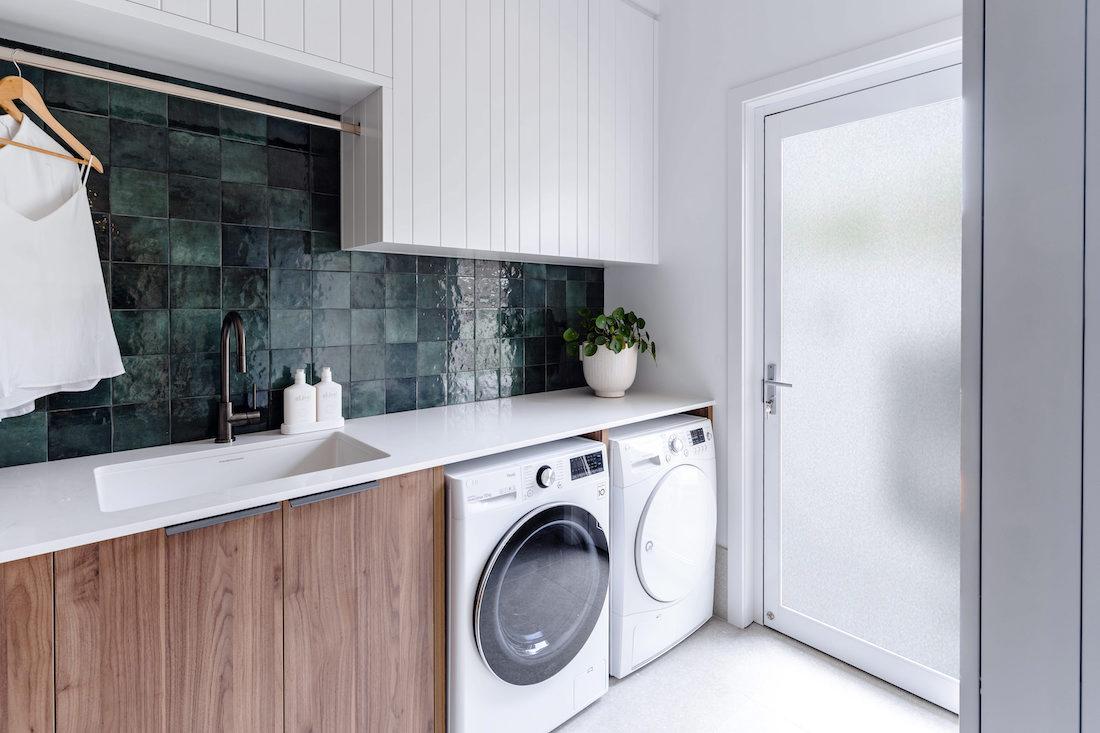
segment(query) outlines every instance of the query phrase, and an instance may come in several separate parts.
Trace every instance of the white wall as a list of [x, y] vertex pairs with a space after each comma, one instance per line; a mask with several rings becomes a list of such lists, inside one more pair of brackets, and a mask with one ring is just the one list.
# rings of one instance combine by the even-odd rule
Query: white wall
[[[659, 79], [659, 207], [660, 266], [611, 266], [606, 271], [606, 301], [609, 308], [622, 304], [644, 315], [660, 347], [660, 365], [644, 364], [640, 369], [639, 383], [708, 394], [717, 399], [718, 436], [725, 435], [727, 416], [727, 303], [726, 92], [735, 87], [961, 14], [962, 0], [924, 0], [907, 3], [885, 0], [663, 0], [660, 10]], [[727, 545], [725, 490], [719, 490], [719, 544]], [[726, 454], [719, 439], [720, 486], [725, 486]]]

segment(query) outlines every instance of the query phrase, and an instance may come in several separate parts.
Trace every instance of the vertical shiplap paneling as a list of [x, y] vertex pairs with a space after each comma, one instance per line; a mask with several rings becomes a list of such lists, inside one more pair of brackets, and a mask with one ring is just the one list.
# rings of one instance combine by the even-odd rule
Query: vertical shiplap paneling
[[429, 245], [440, 245], [441, 126], [440, 47], [440, 0], [410, 0], [412, 7], [412, 162], [412, 241], [418, 244]]
[[506, 0], [489, 0], [489, 65], [490, 78], [489, 125], [490, 129], [489, 180], [490, 250], [495, 251], [505, 251], [505, 209], [506, 133], [505, 129], [506, 111], [505, 81], [507, 74], [505, 67], [505, 11]]
[[[303, 14], [303, 49], [308, 53], [332, 60], [339, 60], [341, 56], [341, 0], [309, 0], [308, 10]], [[351, 2], [362, 2], [365, 0], [347, 0]]]
[[303, 50], [303, 36], [304, 0], [264, 0], [264, 40], [298, 50]]
[[410, 0], [399, 0], [393, 7], [393, 73], [394, 83], [392, 96], [393, 112], [392, 142], [393, 154], [393, 241], [399, 243], [413, 243], [413, 101], [412, 34], [413, 28], [412, 5]]
[[[373, 0], [373, 63], [372, 70], [379, 74], [391, 76], [393, 72], [393, 0]], [[398, 0], [402, 4], [407, 4], [407, 0]]]
[[466, 246], [466, 170], [467, 166], [466, 127], [467, 86], [466, 81], [467, 48], [466, 41], [466, 0], [440, 0], [440, 243], [444, 246], [462, 248]]
[[630, 261], [648, 263], [655, 261], [653, 245], [654, 237], [652, 213], [655, 207], [654, 190], [654, 79], [654, 19], [631, 8], [626, 8], [630, 17], [631, 49], [632, 58], [630, 84], [631, 109], [630, 126], [630, 201], [628, 211], [630, 226], [627, 238], [627, 257]]
[[236, 0], [237, 22], [237, 33], [260, 39], [264, 38], [264, 29], [265, 5], [264, 0]]
[[539, 178], [540, 184], [540, 220], [539, 253], [553, 255], [558, 253], [559, 241], [560, 115], [560, 87], [559, 50], [560, 37], [559, 20], [562, 0], [542, 0], [539, 39], [540, 72], [539, 76], [540, 114], [539, 154], [540, 158]]
[[518, 88], [519, 106], [519, 251], [526, 253], [538, 253], [540, 249], [540, 127], [540, 28], [541, 0], [517, 0], [519, 8], [519, 84]]
[[210, 21], [210, 0], [163, 0], [161, 7], [163, 11], [202, 22], [206, 23]]
[[578, 29], [578, 0], [560, 0], [559, 33], [559, 184], [559, 219], [558, 254], [573, 257], [577, 256], [578, 136], [578, 96], [579, 92], [578, 75], [579, 64]]
[[[339, 21], [340, 39], [340, 59], [342, 63], [363, 69], [374, 70], [374, 40], [375, 36], [374, 25], [375, 0], [340, 0], [340, 17]], [[389, 27], [385, 30], [389, 34]]]
[[630, 211], [631, 169], [631, 128], [634, 124], [631, 94], [631, 77], [635, 72], [632, 51], [632, 15], [638, 11], [622, 2], [615, 2], [615, 72], [614, 76], [615, 118], [614, 138], [616, 147], [615, 174], [614, 259], [623, 260], [629, 258]]
[[619, 0], [598, 0], [599, 12], [599, 147], [599, 245], [597, 257], [601, 259], [615, 259], [616, 160], [618, 152], [616, 145], [616, 100], [615, 88], [616, 70], [616, 21], [615, 14]]
[[591, 133], [590, 94], [590, 71], [589, 0], [578, 0], [578, 31], [577, 54], [578, 59], [577, 84], [577, 118], [578, 122], [577, 149], [577, 257], [588, 257], [590, 234], [589, 229], [591, 164], [589, 137]]
[[518, 0], [502, 0], [504, 4], [504, 154], [504, 222], [505, 250], [517, 253], [520, 249], [520, 174], [520, 55], [519, 51], [520, 31], [520, 9]]
[[[394, 145], [393, 135], [382, 134], [382, 178], [381, 195], [382, 217], [383, 224], [382, 231], [382, 241], [391, 242], [396, 241], [394, 228], [395, 208], [394, 183], [396, 179]], [[393, 129], [394, 119], [394, 94], [392, 88], [383, 88], [375, 92], [383, 95], [382, 117], [384, 131]]]
[[491, 141], [491, 7], [491, 0], [466, 0], [466, 47], [467, 51], [466, 80], [466, 237], [468, 247], [486, 250], [491, 249], [490, 233]]
[[210, 23], [215, 26], [235, 32], [238, 30], [238, 15], [237, 0], [210, 0]]

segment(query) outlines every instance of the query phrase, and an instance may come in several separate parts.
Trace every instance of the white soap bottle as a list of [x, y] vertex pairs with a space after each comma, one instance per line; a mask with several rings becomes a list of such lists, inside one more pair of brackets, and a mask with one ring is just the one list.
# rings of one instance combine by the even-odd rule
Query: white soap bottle
[[284, 389], [284, 425], [289, 426], [299, 426], [316, 422], [317, 417], [316, 398], [316, 391], [315, 387], [306, 383], [304, 369], [296, 369], [294, 373], [294, 384]]
[[342, 385], [333, 381], [330, 367], [323, 367], [321, 375], [321, 381], [316, 385], [317, 417], [318, 422], [328, 422], [342, 419]]

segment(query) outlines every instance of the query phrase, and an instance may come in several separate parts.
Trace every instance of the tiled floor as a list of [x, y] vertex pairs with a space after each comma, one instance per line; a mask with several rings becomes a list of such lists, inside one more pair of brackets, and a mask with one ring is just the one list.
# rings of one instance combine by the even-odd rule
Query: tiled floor
[[714, 618], [680, 646], [623, 681], [614, 681], [607, 695], [560, 729], [558, 733], [834, 733], [953, 733], [958, 730], [958, 717], [773, 631], [754, 625], [743, 631]]

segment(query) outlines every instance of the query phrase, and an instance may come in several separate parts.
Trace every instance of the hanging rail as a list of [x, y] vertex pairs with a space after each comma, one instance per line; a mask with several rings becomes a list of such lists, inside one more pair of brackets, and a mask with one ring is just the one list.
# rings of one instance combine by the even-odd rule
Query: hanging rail
[[103, 68], [29, 52], [19, 49], [0, 46], [0, 59], [16, 61], [20, 64], [57, 72], [124, 85], [184, 98], [247, 111], [357, 135], [361, 133], [360, 125], [274, 105], [239, 98], [230, 95], [193, 88], [173, 83], [147, 78], [133, 74]]

